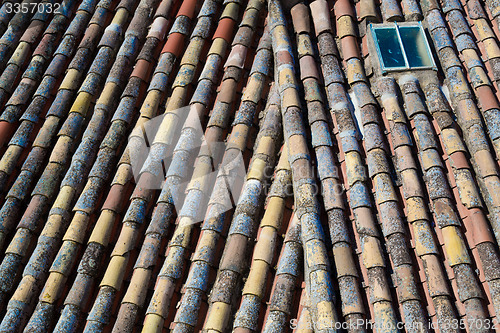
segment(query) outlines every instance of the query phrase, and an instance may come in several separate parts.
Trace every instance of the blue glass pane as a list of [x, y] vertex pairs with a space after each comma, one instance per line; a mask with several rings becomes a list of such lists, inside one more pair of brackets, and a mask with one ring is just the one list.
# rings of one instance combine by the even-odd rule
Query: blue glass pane
[[429, 67], [433, 65], [428, 50], [426, 41], [421, 29], [418, 27], [408, 27], [400, 26], [399, 28], [401, 37], [408, 61], [410, 67]]
[[378, 28], [374, 29], [375, 35], [375, 40], [379, 47], [384, 67], [389, 68], [402, 67], [406, 67], [404, 58], [397, 34], [396, 29], [392, 27], [386, 28]]

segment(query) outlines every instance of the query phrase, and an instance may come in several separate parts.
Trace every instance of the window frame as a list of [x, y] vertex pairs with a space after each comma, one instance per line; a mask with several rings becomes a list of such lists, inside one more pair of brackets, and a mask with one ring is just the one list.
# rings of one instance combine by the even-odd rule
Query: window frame
[[[431, 50], [430, 44], [424, 29], [420, 21], [417, 23], [414, 22], [401, 24], [394, 21], [392, 25], [387, 23], [381, 24], [374, 24], [370, 23], [369, 28], [372, 36], [372, 40], [375, 45], [380, 66], [382, 73], [386, 73], [392, 71], [419, 70], [426, 70], [430, 69], [437, 70], [436, 64]], [[408, 60], [402, 38], [399, 29], [402, 27], [418, 27], [425, 41], [426, 50], [432, 64], [433, 65], [427, 66], [411, 67]], [[405, 67], [386, 67], [383, 59], [379, 44], [376, 38], [376, 30], [381, 29], [391, 28], [393, 27], [395, 28], [399, 43], [403, 56], [405, 63]]]

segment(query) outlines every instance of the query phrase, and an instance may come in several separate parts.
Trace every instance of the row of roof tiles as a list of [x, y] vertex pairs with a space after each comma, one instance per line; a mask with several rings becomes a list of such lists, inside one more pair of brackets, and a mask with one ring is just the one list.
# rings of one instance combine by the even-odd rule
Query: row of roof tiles
[[[464, 316], [471, 323], [494, 316], [485, 305], [491, 303], [495, 312], [499, 309], [498, 206], [497, 126], [498, 51], [498, 4], [489, 0], [485, 9], [479, 1], [444, 2], [442, 11], [436, 2], [381, 1], [380, 13], [384, 21], [425, 19], [450, 91], [450, 101], [440, 92], [437, 74], [425, 83], [407, 75], [398, 84], [392, 78], [373, 79], [366, 47], [365, 23], [379, 21], [378, 7], [372, 0], [335, 2], [288, 3], [297, 41], [290, 39], [286, 15], [279, 1], [269, 1], [268, 28], [258, 37], [266, 8], [264, 1], [194, 1], [145, 0], [138, 3], [132, 1], [65, 3], [61, 14], [51, 15], [9, 15], [2, 5], [2, 43], [1, 143], [6, 145], [0, 163], [0, 184], [7, 190], [1, 209], [1, 245], [5, 250], [0, 268], [0, 288], [4, 313], [0, 331], [102, 331], [109, 328], [116, 332], [172, 330], [176, 332], [205, 331], [285, 332], [295, 314], [304, 332], [314, 323], [317, 332], [330, 331], [338, 320], [352, 324], [348, 330], [365, 330], [359, 320], [373, 319], [383, 330], [393, 331], [400, 318], [407, 323], [407, 331], [429, 331], [428, 320], [448, 321]], [[255, 146], [240, 200], [232, 213], [217, 196], [207, 201], [207, 216], [198, 211], [208, 196], [209, 184], [190, 177], [211, 170], [211, 164], [241, 154], [248, 159], [247, 148]], [[134, 185], [132, 153], [141, 149], [144, 124], [166, 110], [150, 149], [157, 153], [173, 155], [164, 175], [156, 153], [148, 156]], [[224, 156], [213, 156], [203, 146], [197, 157], [192, 153], [196, 123], [179, 128], [182, 107], [188, 105], [207, 124], [204, 133], [206, 145], [229, 138]], [[270, 179], [264, 170], [275, 165], [275, 157], [281, 144], [281, 117], [285, 143], [267, 199], [265, 214], [258, 212], [264, 203], [262, 194]], [[187, 181], [186, 202], [176, 213], [171, 186]], [[290, 222], [282, 217], [293, 178], [294, 215]], [[214, 193], [222, 192], [228, 175], [220, 174], [214, 184]], [[166, 176], [161, 193], [150, 188], [151, 183]], [[298, 301], [296, 286], [305, 281], [298, 311], [293, 304]], [[288, 228], [278, 260], [279, 231]], [[255, 142], [252, 133], [256, 116], [262, 118]], [[321, 201], [314, 192], [317, 180], [322, 184]], [[276, 274], [271, 288], [266, 288], [269, 274]], [[269, 89], [274, 54], [274, 85]], [[199, 229], [194, 223], [199, 216], [205, 220]], [[192, 169], [183, 161], [196, 158]], [[174, 145], [170, 135], [178, 135], [180, 141]], [[139, 315], [144, 317], [143, 325], [136, 327]], [[360, 125], [365, 141], [358, 141]], [[251, 261], [244, 260], [254, 247]], [[129, 146], [124, 139], [131, 130]], [[218, 83], [217, 97], [211, 97]], [[156, 279], [152, 292], [147, 288]]]

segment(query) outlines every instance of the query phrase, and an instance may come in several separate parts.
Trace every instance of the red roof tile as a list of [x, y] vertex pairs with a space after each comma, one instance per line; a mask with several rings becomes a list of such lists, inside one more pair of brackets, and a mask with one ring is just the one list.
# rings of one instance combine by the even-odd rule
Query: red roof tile
[[[8, 2], [0, 7], [0, 245], [0, 331], [85, 332], [292, 332], [330, 331], [349, 323], [405, 324], [404, 332], [459, 331], [442, 327], [443, 321], [465, 320], [474, 323], [496, 319], [500, 311], [500, 192], [499, 21], [498, 0], [478, 1], [351, 0], [305, 2], [272, 0], [139, 0], [108, 1], [69, 1], [60, 13], [9, 13]], [[437, 69], [381, 72], [367, 23], [421, 21], [433, 48]], [[220, 166], [235, 156], [241, 156], [241, 174], [232, 174]], [[216, 171], [213, 179], [198, 177]], [[184, 119], [191, 109], [196, 116]], [[218, 143], [225, 147], [216, 155]], [[487, 329], [467, 328], [468, 332]]]

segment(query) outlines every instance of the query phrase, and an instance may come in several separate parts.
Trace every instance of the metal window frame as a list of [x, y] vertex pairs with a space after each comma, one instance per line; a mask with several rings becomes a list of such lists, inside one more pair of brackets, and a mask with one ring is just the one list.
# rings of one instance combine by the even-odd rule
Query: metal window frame
[[[369, 26], [372, 35], [372, 39], [375, 45], [382, 73], [393, 71], [416, 70], [437, 69], [436, 65], [430, 46], [429, 41], [426, 34], [421, 22], [415, 23], [410, 23], [398, 24], [396, 21], [392, 24], [374, 24], [370, 23]], [[399, 31], [400, 27], [418, 27], [421, 33], [424, 38], [427, 54], [431, 61], [432, 65], [428, 66], [418, 66], [410, 67], [405, 49], [402, 38]], [[376, 30], [381, 29], [388, 28], [392, 27], [396, 30], [396, 32], [405, 63], [405, 67], [386, 67], [384, 62], [378, 41], [376, 39]]]

